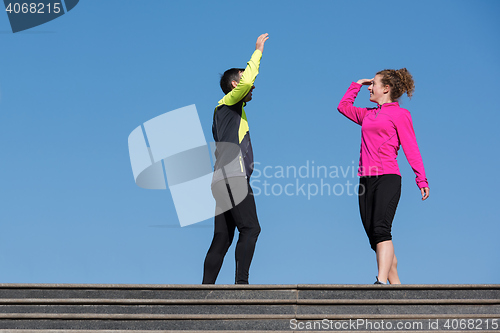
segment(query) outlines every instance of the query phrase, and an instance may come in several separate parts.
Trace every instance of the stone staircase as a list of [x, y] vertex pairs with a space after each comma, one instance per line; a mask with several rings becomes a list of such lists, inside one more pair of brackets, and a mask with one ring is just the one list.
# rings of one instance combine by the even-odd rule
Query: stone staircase
[[197, 331], [241, 331], [252, 332], [275, 331], [392, 331], [457, 331], [464, 332], [481, 331], [500, 332], [500, 285], [294, 285], [126, 285], [0, 284], [0, 332], [26, 333], [31, 332], [62, 332], [83, 333], [140, 332]]

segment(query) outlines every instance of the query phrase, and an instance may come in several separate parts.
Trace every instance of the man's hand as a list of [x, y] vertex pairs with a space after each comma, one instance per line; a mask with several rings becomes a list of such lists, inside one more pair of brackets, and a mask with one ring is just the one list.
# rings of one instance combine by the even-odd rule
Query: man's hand
[[374, 79], [373, 78], [371, 79], [361, 79], [357, 81], [358, 84], [365, 85], [371, 85]]
[[423, 187], [425, 188], [421, 188], [422, 200], [426, 200], [429, 196], [429, 187]]
[[266, 33], [261, 35], [257, 38], [256, 46], [256, 50], [261, 50], [259, 51], [263, 52], [265, 40], [266, 42], [268, 38], [269, 40], [268, 33]]

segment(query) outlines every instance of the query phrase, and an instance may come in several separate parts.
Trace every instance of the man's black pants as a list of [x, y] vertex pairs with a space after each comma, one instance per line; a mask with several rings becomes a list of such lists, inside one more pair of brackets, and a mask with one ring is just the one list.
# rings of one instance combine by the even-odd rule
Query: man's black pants
[[[249, 269], [253, 256], [256, 242], [261, 230], [257, 217], [256, 208], [253, 192], [250, 185], [244, 177], [243, 179], [248, 187], [248, 193], [240, 203], [236, 199], [236, 205], [229, 185], [222, 181], [212, 188], [219, 212], [221, 207], [233, 207], [224, 212], [216, 215], [214, 225], [214, 236], [212, 242], [205, 259], [204, 265], [203, 284], [214, 284], [221, 268], [224, 258], [234, 238], [235, 229], [237, 228], [239, 232], [239, 237], [235, 251], [236, 265], [235, 284], [248, 284]], [[220, 193], [225, 193], [227, 198], [221, 198]], [[231, 199], [231, 203], [227, 202]]]

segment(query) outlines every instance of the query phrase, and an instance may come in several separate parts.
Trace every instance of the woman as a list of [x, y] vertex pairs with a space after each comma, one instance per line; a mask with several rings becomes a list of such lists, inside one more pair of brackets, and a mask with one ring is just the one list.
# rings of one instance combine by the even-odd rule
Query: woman
[[[388, 281], [392, 284], [400, 284], [397, 268], [397, 261], [394, 251], [391, 232], [392, 223], [401, 192], [401, 177], [396, 159], [400, 145], [402, 146], [408, 161], [416, 175], [416, 182], [421, 191], [423, 201], [429, 197], [429, 189], [422, 160], [414, 133], [411, 115], [406, 109], [400, 108], [398, 100], [405, 92], [410, 99], [414, 90], [414, 81], [407, 68], [396, 70], [388, 69], [378, 72], [373, 79], [363, 79], [352, 83], [339, 104], [338, 111], [354, 122], [362, 126], [361, 150], [358, 174], [360, 178], [359, 199], [360, 215], [371, 246], [376, 253], [378, 272], [376, 284], [384, 284]], [[354, 100], [363, 85], [367, 85], [370, 93], [370, 101], [378, 104], [376, 108], [361, 108], [353, 106]]]

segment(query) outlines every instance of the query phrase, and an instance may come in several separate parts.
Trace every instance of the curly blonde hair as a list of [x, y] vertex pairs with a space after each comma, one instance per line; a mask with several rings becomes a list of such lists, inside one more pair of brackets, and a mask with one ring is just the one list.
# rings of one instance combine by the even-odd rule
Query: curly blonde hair
[[377, 75], [381, 75], [382, 77], [381, 81], [384, 86], [388, 84], [391, 88], [390, 96], [392, 101], [397, 101], [405, 92], [409, 98], [411, 98], [415, 89], [413, 77], [410, 73], [406, 68], [403, 68], [398, 70], [390, 69], [385, 69], [377, 73]]

